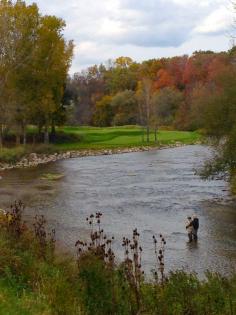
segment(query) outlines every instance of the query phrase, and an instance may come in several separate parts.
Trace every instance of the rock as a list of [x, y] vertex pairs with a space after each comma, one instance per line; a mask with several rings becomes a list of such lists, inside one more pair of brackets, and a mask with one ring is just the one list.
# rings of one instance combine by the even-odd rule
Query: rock
[[61, 153], [54, 153], [50, 155], [32, 153], [27, 157], [22, 158], [20, 161], [13, 165], [5, 163], [0, 163], [0, 170], [2, 171], [8, 169], [18, 168], [35, 167], [40, 164], [45, 164], [56, 161], [65, 159], [82, 157], [91, 156], [106, 155], [137, 152], [149, 151], [155, 149], [161, 149], [173, 147], [183, 146], [183, 143], [177, 141], [177, 142], [173, 143], [169, 145], [162, 145], [160, 144], [154, 148], [155, 147], [141, 146], [143, 147], [125, 148], [121, 149], [119, 148], [115, 149], [95, 150], [68, 151]]
[[36, 153], [30, 153], [28, 159], [30, 161], [34, 161], [38, 159], [38, 157]]
[[27, 160], [29, 159], [24, 158], [22, 159], [21, 159], [19, 163], [22, 164], [27, 165], [29, 161]]

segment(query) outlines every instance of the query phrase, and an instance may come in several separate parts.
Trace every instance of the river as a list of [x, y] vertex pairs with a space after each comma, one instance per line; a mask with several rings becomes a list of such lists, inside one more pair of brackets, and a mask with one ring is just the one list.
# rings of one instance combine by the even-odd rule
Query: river
[[[204, 181], [194, 174], [194, 169], [198, 168], [210, 154], [209, 148], [202, 146], [196, 145], [145, 152], [122, 154], [107, 156], [98, 156], [69, 159], [31, 169], [22, 169], [6, 171], [1, 174], [0, 187], [0, 208], [7, 208], [15, 199], [24, 201], [26, 206], [25, 217], [29, 222], [36, 213], [44, 214], [48, 221], [49, 226], [56, 228], [58, 241], [67, 248], [74, 251], [74, 244], [76, 240], [85, 238], [88, 233], [86, 217], [90, 214], [100, 210], [103, 214], [102, 224], [108, 235], [115, 237], [114, 246], [118, 254], [118, 260], [123, 257], [121, 244], [123, 236], [131, 236], [133, 228], [137, 228], [141, 235], [140, 240], [143, 247], [143, 267], [147, 272], [154, 267], [155, 259], [152, 236], [161, 233], [165, 236], [167, 241], [165, 258], [167, 270], [183, 268], [188, 271], [196, 271], [201, 277], [206, 269], [228, 274], [236, 267], [236, 205], [232, 202], [227, 183], [222, 180]], [[199, 239], [198, 244], [187, 244], [187, 237], [185, 227], [186, 216], [197, 213], [200, 220]], [[41, 179], [44, 173], [59, 173], [65, 176], [57, 181]]]

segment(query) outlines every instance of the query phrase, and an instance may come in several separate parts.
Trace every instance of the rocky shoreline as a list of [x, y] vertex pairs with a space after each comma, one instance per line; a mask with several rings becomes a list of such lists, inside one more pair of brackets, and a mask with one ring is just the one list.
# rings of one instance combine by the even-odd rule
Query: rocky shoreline
[[[154, 147], [147, 146], [128, 148], [103, 149], [99, 150], [94, 150], [90, 149], [77, 151], [70, 151], [58, 153], [48, 154], [43, 154], [31, 153], [23, 158], [17, 162], [13, 164], [5, 163], [0, 163], [0, 171], [15, 169], [34, 167], [42, 164], [46, 164], [57, 161], [66, 159], [83, 157], [92, 156], [107, 155], [118, 154], [147, 151], [159, 149], [172, 148], [186, 145], [180, 142], [175, 142], [177, 143], [166, 145], [162, 145]], [[201, 144], [198, 142], [194, 144]]]

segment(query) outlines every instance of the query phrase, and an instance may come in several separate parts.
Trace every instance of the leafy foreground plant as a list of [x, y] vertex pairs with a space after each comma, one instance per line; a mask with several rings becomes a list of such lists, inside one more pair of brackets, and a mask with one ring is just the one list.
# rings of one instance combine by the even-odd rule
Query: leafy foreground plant
[[184, 314], [199, 315], [211, 314], [228, 315], [236, 314], [236, 276], [225, 278], [217, 274], [206, 273], [205, 281], [200, 281], [195, 274], [188, 274], [183, 271], [177, 271], [165, 274], [164, 257], [166, 242], [162, 235], [157, 238], [153, 236], [154, 251], [156, 258], [156, 267], [153, 273], [153, 280], [146, 281], [142, 269], [142, 254], [143, 250], [139, 243], [139, 232], [134, 228], [132, 239], [123, 238], [124, 260], [121, 264], [116, 264], [113, 243], [114, 239], [107, 236], [101, 225], [102, 214], [99, 212], [86, 219], [90, 229], [90, 241], [77, 240], [76, 244], [77, 252], [77, 259], [75, 260], [68, 256], [55, 254], [55, 230], [48, 233], [44, 217], [36, 216], [32, 231], [22, 219], [23, 204], [17, 202], [8, 213], [0, 214], [0, 314], [48, 314], [113, 315], [131, 315], [135, 314], [156, 315], [180, 315]]

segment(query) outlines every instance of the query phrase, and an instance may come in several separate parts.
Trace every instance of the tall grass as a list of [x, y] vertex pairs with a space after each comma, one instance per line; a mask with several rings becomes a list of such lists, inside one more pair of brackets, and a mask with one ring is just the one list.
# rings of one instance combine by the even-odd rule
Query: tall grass
[[78, 240], [76, 244], [77, 253], [76, 260], [68, 256], [55, 254], [55, 232], [47, 230], [45, 218], [36, 216], [32, 230], [23, 221], [22, 213], [25, 207], [20, 203], [16, 203], [8, 213], [0, 215], [0, 314], [29, 314], [94, 315], [135, 315], [139, 314], [152, 315], [231, 315], [236, 314], [236, 274], [227, 279], [218, 274], [206, 273], [206, 280], [201, 280], [194, 274], [188, 274], [183, 271], [177, 271], [166, 274], [164, 266], [165, 241], [162, 235], [153, 238], [154, 249], [157, 259], [153, 279], [147, 281], [142, 271], [142, 249], [139, 243], [139, 233], [135, 228], [132, 239], [123, 238], [124, 259], [121, 264], [115, 264], [115, 254], [113, 250], [113, 238], [108, 237], [101, 225], [102, 213], [97, 213], [86, 219], [90, 230], [90, 239], [86, 241]]
[[33, 152], [39, 154], [51, 154], [57, 151], [53, 145], [37, 144], [39, 145], [32, 145], [22, 146], [7, 148], [0, 149], [0, 163], [6, 163], [13, 164], [19, 161], [19, 160]]
[[0, 149], [0, 164], [1, 162], [10, 163], [14, 163], [19, 160], [26, 154], [26, 149], [22, 146], [18, 146], [20, 147], [10, 148], [4, 148]]
[[231, 177], [231, 181], [230, 179], [231, 183], [231, 189], [233, 194], [236, 195], [236, 171], [234, 172], [232, 172]]

